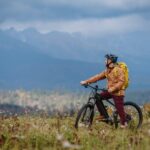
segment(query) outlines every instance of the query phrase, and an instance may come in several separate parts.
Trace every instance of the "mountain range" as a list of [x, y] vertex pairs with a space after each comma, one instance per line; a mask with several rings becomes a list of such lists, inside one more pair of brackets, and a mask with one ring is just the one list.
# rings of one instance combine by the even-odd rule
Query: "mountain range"
[[[32, 89], [53, 89], [57, 88], [72, 89], [78, 89], [80, 86], [79, 82], [82, 80], [87, 78], [94, 74], [98, 73], [104, 69], [104, 55], [107, 53], [115, 53], [120, 56], [120, 61], [124, 61], [129, 65], [131, 84], [130, 89], [148, 89], [150, 85], [149, 81], [149, 77], [150, 73], [148, 64], [149, 56], [150, 55], [148, 49], [150, 47], [149, 38], [149, 33], [135, 33], [131, 33], [131, 35], [124, 35], [119, 37], [110, 35], [109, 39], [106, 37], [91, 37], [93, 38], [86, 37], [79, 33], [67, 33], [55, 31], [43, 34], [39, 32], [33, 28], [29, 28], [22, 31], [17, 31], [12, 28], [5, 30], [0, 30], [0, 89], [15, 89], [19, 88]], [[145, 37], [140, 39], [140, 36]]]

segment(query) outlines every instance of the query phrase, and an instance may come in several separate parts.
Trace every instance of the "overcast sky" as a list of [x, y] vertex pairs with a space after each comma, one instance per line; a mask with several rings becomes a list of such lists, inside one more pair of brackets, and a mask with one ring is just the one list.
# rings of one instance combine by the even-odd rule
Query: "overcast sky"
[[73, 32], [80, 32], [86, 35], [95, 35], [99, 34], [103, 35], [113, 33], [120, 33], [125, 32], [125, 33], [137, 31], [141, 30], [145, 31], [150, 30], [150, 0], [0, 0], [0, 28], [3, 29], [13, 27], [18, 30], [22, 30], [29, 27], [33, 27], [42, 32], [49, 32], [54, 30], [72, 33]]

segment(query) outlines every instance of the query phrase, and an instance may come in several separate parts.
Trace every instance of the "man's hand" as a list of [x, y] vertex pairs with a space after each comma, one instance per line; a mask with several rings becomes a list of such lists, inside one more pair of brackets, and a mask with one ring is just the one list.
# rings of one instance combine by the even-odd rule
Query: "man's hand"
[[81, 81], [80, 84], [83, 85], [89, 84], [85, 81]]
[[113, 91], [113, 88], [109, 88], [108, 91], [110, 93], [114, 92]]

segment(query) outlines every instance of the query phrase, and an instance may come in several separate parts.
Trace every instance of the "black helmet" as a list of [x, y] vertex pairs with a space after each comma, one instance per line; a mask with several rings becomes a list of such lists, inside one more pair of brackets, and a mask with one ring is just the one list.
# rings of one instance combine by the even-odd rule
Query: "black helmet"
[[116, 55], [111, 54], [107, 54], [104, 56], [108, 59], [112, 60], [113, 63], [116, 63], [118, 58]]

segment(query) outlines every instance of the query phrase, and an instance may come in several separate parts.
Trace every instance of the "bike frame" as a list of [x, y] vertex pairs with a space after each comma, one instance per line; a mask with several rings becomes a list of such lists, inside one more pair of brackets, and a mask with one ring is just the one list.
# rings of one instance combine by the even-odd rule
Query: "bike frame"
[[[106, 109], [106, 105], [105, 107], [103, 100], [100, 95], [101, 94], [97, 92], [100, 91], [108, 91], [105, 89], [99, 89], [97, 85], [94, 87], [90, 85], [86, 85], [85, 87], [87, 87], [87, 86], [93, 89], [91, 93], [92, 93], [92, 96], [89, 96], [88, 103], [89, 104], [95, 108], [96, 102], [97, 101], [99, 100], [99, 104], [101, 104], [99, 106], [105, 118], [105, 120], [107, 120], [111, 117], [108, 115], [108, 113]], [[104, 100], [106, 101], [114, 107], [115, 107], [114, 103], [107, 99]], [[94, 102], [91, 101], [95, 100], [94, 101]]]

